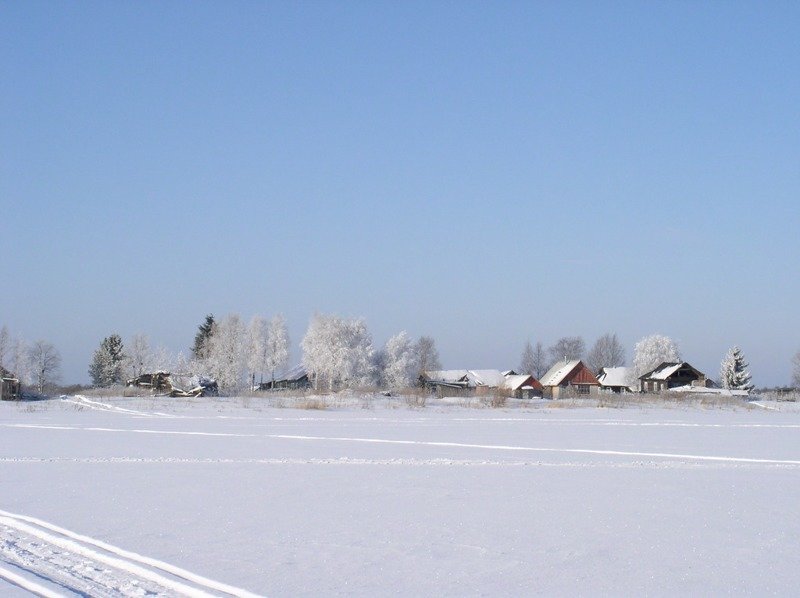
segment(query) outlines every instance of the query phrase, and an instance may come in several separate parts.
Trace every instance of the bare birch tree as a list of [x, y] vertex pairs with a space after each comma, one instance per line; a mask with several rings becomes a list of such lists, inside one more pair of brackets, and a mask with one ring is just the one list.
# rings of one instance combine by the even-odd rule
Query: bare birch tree
[[29, 354], [35, 382], [38, 392], [42, 394], [47, 387], [57, 382], [60, 378], [61, 357], [59, 352], [51, 343], [41, 340], [34, 342], [31, 348]]

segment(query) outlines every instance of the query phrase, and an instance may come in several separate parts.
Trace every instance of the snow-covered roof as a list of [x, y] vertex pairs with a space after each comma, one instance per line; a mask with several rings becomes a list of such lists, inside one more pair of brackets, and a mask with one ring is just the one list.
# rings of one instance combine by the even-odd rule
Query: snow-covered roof
[[307, 375], [307, 370], [302, 364], [298, 364], [285, 372], [283, 376], [279, 381], [285, 381], [292, 382], [297, 381]]
[[544, 376], [540, 379], [540, 383], [544, 386], [557, 386], [561, 384], [566, 376], [580, 363], [580, 360], [572, 360], [568, 361], [560, 361], [553, 365]]
[[450, 384], [467, 381], [468, 377], [468, 370], [433, 370], [431, 371], [425, 371], [423, 374], [427, 379], [433, 382], [449, 383]]
[[620, 367], [609, 367], [601, 368], [600, 372], [597, 378], [601, 385], [605, 387], [629, 387], [628, 377], [629, 373], [629, 368], [622, 366]]
[[684, 364], [682, 363], [664, 362], [652, 371], [647, 373], [641, 377], [654, 380], [665, 380], [667, 379], [681, 368]]
[[526, 382], [530, 379], [530, 375], [510, 375], [505, 377], [505, 380], [503, 384], [503, 388], [515, 391], [521, 388], [524, 389], [532, 389], [532, 386], [524, 386]]
[[504, 384], [505, 377], [502, 371], [491, 369], [489, 370], [469, 370], [468, 373], [469, 380], [476, 386], [498, 387]]
[[469, 387], [498, 387], [503, 384], [505, 377], [504, 373], [499, 370], [491, 369], [483, 370], [450, 370], [428, 371], [424, 372], [424, 376], [431, 382], [435, 382], [443, 384], [457, 384], [462, 385], [466, 384]]

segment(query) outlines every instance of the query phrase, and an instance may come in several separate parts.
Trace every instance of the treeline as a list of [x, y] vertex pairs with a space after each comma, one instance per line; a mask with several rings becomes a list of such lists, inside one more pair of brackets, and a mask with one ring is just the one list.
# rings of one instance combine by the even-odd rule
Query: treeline
[[50, 343], [44, 340], [37, 340], [30, 344], [23, 339], [12, 335], [4, 324], [0, 330], [0, 373], [4, 377], [8, 376], [18, 378], [23, 385], [33, 386], [40, 394], [50, 389], [61, 380], [61, 356], [58, 350]]

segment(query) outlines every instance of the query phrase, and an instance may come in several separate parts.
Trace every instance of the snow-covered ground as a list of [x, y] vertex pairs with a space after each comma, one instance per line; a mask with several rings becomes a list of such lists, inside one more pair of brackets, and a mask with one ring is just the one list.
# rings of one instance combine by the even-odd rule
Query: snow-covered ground
[[789, 404], [702, 409], [698, 407], [556, 408], [538, 403], [529, 408], [476, 409], [431, 399], [423, 410], [382, 399], [326, 410], [266, 408], [259, 399], [70, 398], [32, 403], [0, 403], [0, 595], [25, 595], [20, 586], [61, 595], [245, 595], [250, 592], [272, 596], [360, 595], [365, 596], [790, 594], [800, 585], [800, 416]]

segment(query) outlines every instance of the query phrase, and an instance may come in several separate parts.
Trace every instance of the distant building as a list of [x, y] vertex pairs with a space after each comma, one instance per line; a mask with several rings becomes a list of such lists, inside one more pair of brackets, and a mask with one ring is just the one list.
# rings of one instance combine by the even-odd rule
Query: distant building
[[488, 394], [499, 388], [506, 389], [519, 398], [528, 398], [537, 394], [541, 397], [541, 386], [537, 380], [531, 376], [525, 375], [519, 375], [513, 370], [502, 371], [494, 369], [482, 370], [439, 370], [423, 372], [419, 380], [421, 386], [435, 392], [440, 396], [449, 395], [483, 395]]
[[515, 398], [522, 399], [530, 399], [543, 396], [543, 388], [540, 382], [530, 375], [521, 375], [511, 374], [506, 376], [501, 388], [508, 390]]
[[581, 360], [565, 360], [555, 363], [539, 381], [543, 387], [545, 397], [555, 399], [562, 398], [566, 395], [572, 394], [586, 396], [597, 394], [600, 385], [596, 377]]
[[707, 387], [712, 386], [704, 374], [686, 362], [663, 362], [657, 367], [639, 377], [639, 391], [644, 392], [650, 392], [659, 393], [673, 388], [689, 386], [698, 387]]
[[0, 368], [0, 400], [17, 400], [21, 398], [21, 385], [19, 379], [9, 371], [1, 367]]
[[601, 390], [614, 393], [633, 392], [629, 384], [629, 379], [630, 371], [628, 367], [604, 367], [599, 370], [597, 377]]
[[260, 383], [256, 390], [291, 390], [306, 389], [311, 387], [309, 376], [304, 366], [300, 364], [288, 370], [279, 378], [273, 381]]

